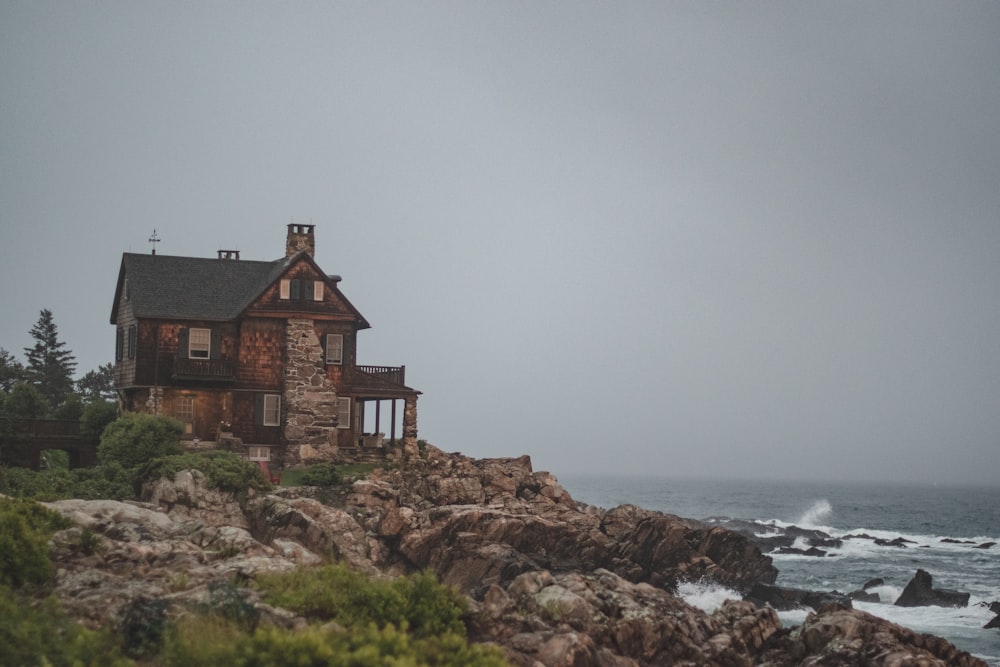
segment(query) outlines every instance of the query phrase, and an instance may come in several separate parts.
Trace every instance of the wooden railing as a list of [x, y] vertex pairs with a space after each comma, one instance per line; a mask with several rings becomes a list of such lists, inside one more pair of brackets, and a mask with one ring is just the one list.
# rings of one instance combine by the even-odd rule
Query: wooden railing
[[215, 380], [232, 381], [236, 378], [235, 364], [231, 361], [219, 359], [195, 359], [175, 357], [173, 362], [172, 377], [176, 379]]
[[80, 422], [76, 420], [12, 419], [0, 419], [1, 422], [16, 430], [20, 436], [32, 438], [80, 438]]
[[399, 385], [405, 385], [405, 366], [393, 367], [383, 366], [359, 365], [355, 367], [359, 371]]

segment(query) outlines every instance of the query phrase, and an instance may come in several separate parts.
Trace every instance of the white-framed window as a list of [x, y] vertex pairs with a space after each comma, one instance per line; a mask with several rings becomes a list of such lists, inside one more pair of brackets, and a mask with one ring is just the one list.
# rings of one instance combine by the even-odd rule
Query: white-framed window
[[319, 280], [313, 283], [313, 301], [322, 301], [324, 297], [324, 285], [323, 281]]
[[270, 447], [262, 446], [248, 446], [248, 459], [252, 461], [270, 461]]
[[181, 395], [176, 398], [175, 405], [175, 415], [178, 420], [189, 423], [194, 421], [194, 397], [190, 395]]
[[262, 424], [265, 426], [280, 426], [280, 404], [281, 398], [279, 394], [264, 394], [263, 407]]
[[184, 433], [189, 435], [193, 432], [194, 412], [194, 397], [190, 395], [179, 395], [175, 401], [174, 416], [184, 424]]
[[326, 334], [326, 363], [329, 364], [339, 365], [343, 363], [343, 334]]
[[347, 429], [351, 427], [350, 419], [351, 413], [351, 405], [352, 399], [349, 397], [337, 397], [337, 411], [338, 423], [337, 428], [342, 429]]
[[279, 286], [279, 299], [286, 300], [290, 299], [290, 293], [291, 279], [281, 279]]
[[189, 358], [200, 358], [207, 359], [210, 357], [211, 345], [211, 329], [203, 329], [191, 328], [189, 331]]

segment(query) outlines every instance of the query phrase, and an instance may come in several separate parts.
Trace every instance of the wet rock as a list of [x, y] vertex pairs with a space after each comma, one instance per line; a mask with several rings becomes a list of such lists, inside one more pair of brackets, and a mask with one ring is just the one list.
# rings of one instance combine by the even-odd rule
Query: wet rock
[[923, 569], [918, 569], [916, 573], [894, 604], [905, 607], [926, 606], [958, 607], [963, 608], [968, 605], [970, 594], [947, 589], [932, 589], [932, 576]]

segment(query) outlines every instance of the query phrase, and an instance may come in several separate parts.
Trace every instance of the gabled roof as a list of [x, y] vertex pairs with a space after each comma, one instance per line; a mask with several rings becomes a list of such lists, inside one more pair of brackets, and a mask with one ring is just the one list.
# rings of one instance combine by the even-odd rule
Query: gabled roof
[[[117, 322], [118, 308], [127, 282], [129, 300], [136, 318], [188, 319], [212, 321], [230, 321], [235, 319], [287, 270], [298, 261], [305, 259], [338, 291], [335, 277], [326, 276], [304, 250], [294, 255], [269, 262], [129, 253], [123, 254], [110, 320], [113, 325]], [[343, 299], [357, 316], [363, 329], [370, 326], [355, 308]]]

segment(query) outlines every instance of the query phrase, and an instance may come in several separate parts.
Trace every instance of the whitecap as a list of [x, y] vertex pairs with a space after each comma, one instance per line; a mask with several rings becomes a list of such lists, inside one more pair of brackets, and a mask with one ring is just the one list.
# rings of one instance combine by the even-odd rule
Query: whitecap
[[679, 584], [677, 593], [686, 603], [707, 613], [713, 613], [727, 600], [737, 600], [742, 599], [742, 595], [734, 590], [715, 583], [699, 581], [700, 582], [684, 582]]

